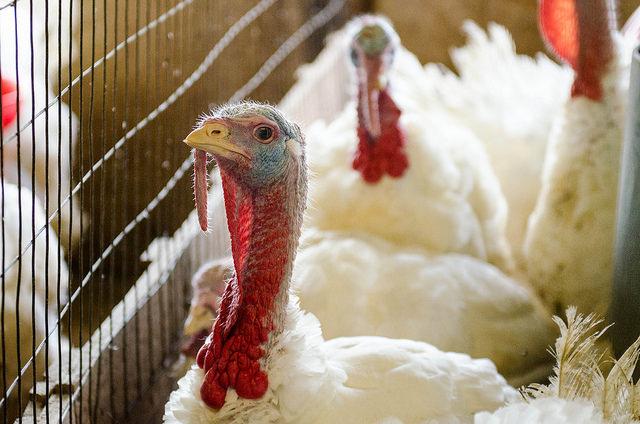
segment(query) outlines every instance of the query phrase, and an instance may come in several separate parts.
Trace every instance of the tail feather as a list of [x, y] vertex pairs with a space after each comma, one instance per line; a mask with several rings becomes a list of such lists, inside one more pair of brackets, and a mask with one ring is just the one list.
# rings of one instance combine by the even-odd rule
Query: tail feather
[[603, 416], [609, 423], [627, 423], [640, 418], [640, 381], [634, 385], [633, 374], [640, 357], [640, 337], [630, 346], [618, 360], [610, 359], [612, 366], [606, 378], [602, 370], [606, 364], [605, 357], [606, 351], [596, 343], [610, 326], [603, 326], [603, 320], [593, 314], [587, 315], [578, 314], [575, 306], [566, 310], [566, 322], [558, 317], [553, 317], [560, 330], [560, 335], [550, 353], [555, 357], [556, 363], [549, 384], [533, 384], [523, 389], [523, 397], [528, 401], [545, 397], [556, 397], [569, 400], [589, 400], [602, 411]]

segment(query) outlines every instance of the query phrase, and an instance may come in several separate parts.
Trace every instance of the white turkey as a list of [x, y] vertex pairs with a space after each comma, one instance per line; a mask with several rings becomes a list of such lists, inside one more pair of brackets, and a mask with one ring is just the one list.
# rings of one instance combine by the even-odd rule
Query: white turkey
[[446, 351], [464, 352], [475, 358], [490, 358], [512, 386], [517, 386], [546, 377], [552, 368], [546, 349], [554, 341], [554, 327], [543, 306], [528, 289], [493, 266], [470, 256], [455, 254], [430, 255], [419, 248], [404, 248], [371, 236], [307, 230], [303, 234], [300, 250], [295, 264], [293, 287], [298, 294], [303, 308], [318, 317], [326, 338], [365, 335], [372, 335], [424, 341]]
[[[275, 109], [265, 105], [243, 103], [220, 108], [205, 118], [185, 140], [190, 146], [213, 154], [221, 173], [235, 274], [226, 286], [213, 330], [197, 357], [197, 364], [180, 381], [165, 407], [165, 423], [359, 423], [394, 422], [415, 423], [437, 420], [441, 422], [468, 421], [474, 412], [496, 409], [514, 394], [489, 360], [473, 360], [466, 355], [442, 352], [424, 343], [375, 337], [340, 338], [325, 342], [316, 317], [301, 310], [289, 287], [306, 200], [306, 181], [305, 146], [300, 130]], [[207, 173], [201, 158], [196, 157], [196, 173]], [[206, 199], [197, 197], [197, 207], [204, 207]], [[206, 174], [195, 180], [198, 185], [206, 180]]]
[[[19, 171], [21, 175], [21, 185], [34, 191], [41, 204], [45, 206], [47, 193], [49, 198], [49, 215], [58, 209], [58, 188], [61, 196], [61, 221], [59, 231], [57, 217], [51, 223], [58, 233], [61, 242], [67, 251], [78, 244], [80, 233], [80, 209], [77, 197], [64, 203], [70, 192], [72, 163], [71, 159], [77, 140], [79, 126], [77, 117], [64, 102], [59, 101], [48, 110], [48, 115], [42, 111], [58, 95], [52, 88], [57, 84], [58, 52], [60, 47], [61, 69], [69, 59], [69, 30], [71, 17], [68, 8], [58, 9], [58, 2], [48, 2], [48, 15], [45, 15], [45, 0], [15, 2], [13, 6], [0, 9], [0, 41], [2, 45], [0, 61], [2, 78], [9, 84], [17, 84], [19, 89], [18, 118], [3, 129], [4, 171], [3, 177], [5, 181], [17, 184]], [[63, 27], [60, 41], [57, 34], [59, 26]], [[44, 41], [47, 30], [49, 34], [49, 45]], [[18, 164], [18, 138], [20, 143], [20, 160]], [[33, 27], [33, 47], [31, 41]], [[48, 62], [44, 63], [48, 53]], [[35, 155], [35, 166], [32, 161]], [[33, 79], [31, 69], [33, 64]], [[48, 162], [48, 176], [46, 167]]]
[[[466, 147], [448, 139], [447, 134], [456, 134], [455, 129], [448, 129], [435, 122], [439, 114], [420, 113], [402, 113], [404, 125], [414, 131], [407, 136], [408, 168], [405, 175], [394, 178], [385, 177], [374, 183], [363, 181], [366, 177], [350, 168], [350, 143], [357, 144], [353, 126], [350, 135], [344, 117], [310, 137], [311, 170], [316, 172], [311, 181], [312, 223], [307, 227], [295, 268], [294, 288], [298, 291], [302, 307], [316, 315], [322, 324], [325, 337], [372, 335], [420, 340], [430, 343], [441, 349], [465, 352], [474, 357], [488, 357], [496, 363], [498, 370], [514, 384], [521, 384], [546, 375], [550, 367], [545, 349], [553, 340], [553, 324], [542, 306], [527, 288], [468, 251], [463, 255], [446, 242], [467, 231], [473, 210], [463, 196], [455, 190], [465, 166], [456, 167], [455, 157], [473, 149], [472, 145]], [[353, 43], [351, 57], [358, 57], [360, 48], [377, 45], [382, 56], [393, 54], [395, 34], [386, 21], [379, 18], [363, 17], [351, 24]], [[395, 233], [405, 230], [408, 237], [424, 234], [432, 239], [431, 250], [390, 237], [380, 237], [384, 231]], [[373, 58], [366, 58], [356, 64], [362, 80], [375, 80], [381, 77], [366, 61]], [[403, 135], [381, 105], [382, 130]], [[327, 220], [319, 226], [312, 218], [324, 215], [334, 218], [336, 208], [343, 208], [342, 219]], [[358, 118], [358, 132], [362, 138], [367, 126], [366, 114], [361, 112]], [[467, 175], [467, 184], [471, 187], [483, 181]], [[368, 95], [361, 81], [360, 101]], [[401, 201], [413, 206], [407, 209], [400, 208]], [[448, 316], [446, 324], [438, 320], [442, 316]], [[365, 152], [365, 160], [376, 161], [376, 157], [369, 158]], [[393, 117], [397, 109], [387, 112]], [[375, 75], [367, 75], [371, 67]]]
[[[432, 344], [442, 350], [463, 352], [475, 357], [486, 357], [496, 363], [499, 371], [514, 385], [524, 384], [547, 375], [551, 366], [546, 350], [553, 341], [553, 323], [542, 306], [525, 286], [503, 274], [500, 270], [476, 257], [452, 253], [428, 252], [419, 247], [408, 247], [365, 233], [318, 230], [309, 225], [304, 232], [302, 245], [294, 269], [294, 288], [299, 296], [302, 308], [311, 312], [321, 321], [325, 338], [370, 335], [419, 340]], [[216, 292], [223, 281], [218, 263], [197, 273], [192, 310], [184, 333], [190, 338], [183, 351], [191, 353], [203, 343], [203, 335], [208, 333], [207, 319], [211, 319], [215, 305], [208, 295]], [[397, 182], [389, 181], [389, 188], [396, 187], [410, 197], [410, 184], [402, 179]], [[428, 192], [436, 200], [434, 210], [452, 196], [447, 193], [437, 193], [435, 189]], [[358, 20], [365, 29], [384, 21], [367, 18]], [[411, 217], [398, 216], [392, 224], [411, 226]], [[442, 169], [435, 158], [427, 169], [436, 172]], [[335, 139], [334, 134], [328, 130], [324, 135], [329, 142]], [[374, 36], [385, 35], [386, 23], [383, 32], [369, 32]], [[345, 178], [362, 179], [358, 173], [352, 171], [354, 175]], [[317, 208], [330, 208], [329, 203], [323, 202]], [[413, 144], [419, 152], [422, 146], [417, 142]], [[200, 220], [206, 228], [206, 216]], [[446, 205], [441, 208], [444, 214], [447, 210]], [[449, 317], [444, 324], [440, 318]], [[455, 208], [460, 202], [448, 206]]]
[[437, 97], [440, 104], [463, 125], [472, 130], [485, 147], [505, 195], [509, 209], [507, 227], [507, 236], [516, 259], [521, 262], [521, 253], [528, 219], [533, 209], [541, 187], [541, 171], [550, 130], [554, 120], [560, 112], [571, 83], [571, 71], [558, 65], [541, 52], [534, 58], [516, 53], [514, 42], [507, 29], [491, 22], [486, 32], [469, 20], [463, 25], [468, 39], [464, 46], [453, 49], [451, 56], [456, 73], [434, 64], [426, 64], [426, 71], [434, 82], [432, 91]]
[[[4, 307], [4, 341], [5, 363], [0, 357], [0, 364], [7, 377], [7, 388], [13, 384], [20, 371], [31, 357], [34, 342], [36, 347], [47, 337], [45, 318], [48, 319], [48, 331], [53, 334], [49, 337], [49, 364], [56, 361], [58, 353], [57, 307], [58, 295], [63, 306], [67, 300], [69, 276], [63, 253], [58, 251], [58, 240], [51, 228], [37, 240], [32, 247], [27, 247], [32, 238], [32, 232], [45, 225], [46, 215], [36, 196], [32, 201], [32, 191], [5, 182], [0, 197], [4, 213], [3, 242], [1, 247], [5, 268], [2, 272], [2, 292]], [[23, 400], [32, 383], [32, 370], [22, 376], [21, 385]], [[37, 377], [42, 376], [45, 370], [44, 351], [36, 356]], [[61, 336], [60, 347], [64, 352], [69, 344], [65, 336]], [[35, 339], [32, 334], [32, 326], [35, 326]], [[17, 389], [11, 392], [12, 397], [17, 395]], [[20, 255], [20, 262], [13, 262]], [[61, 288], [58, 293], [58, 282]]]
[[183, 328], [184, 340], [181, 347], [181, 352], [188, 358], [195, 358], [204, 341], [211, 331], [211, 326], [218, 313], [220, 305], [220, 299], [224, 291], [224, 287], [231, 276], [233, 264], [229, 257], [217, 260], [210, 261], [202, 265], [192, 278], [191, 284], [192, 288], [192, 297], [189, 312]]
[[342, 113], [328, 125], [318, 121], [307, 130], [311, 179], [307, 225], [322, 230], [354, 231], [374, 235], [402, 246], [418, 246], [434, 253], [465, 253], [508, 269], [512, 261], [505, 236], [507, 207], [497, 180], [482, 146], [472, 133], [449, 119], [447, 115], [417, 103], [419, 86], [426, 81], [424, 71], [417, 59], [400, 47], [398, 36], [385, 18], [363, 15], [349, 25], [351, 44], [344, 54], [351, 57], [353, 82], [357, 89], [356, 99], [348, 104]]
[[623, 424], [640, 423], [640, 383], [634, 383], [633, 375], [640, 353], [640, 338], [636, 340], [618, 360], [611, 360], [613, 365], [605, 378], [602, 369], [604, 352], [599, 350], [597, 342], [604, 332], [603, 328], [598, 328], [602, 321], [591, 315], [586, 316], [578, 315], [574, 307], [567, 310], [567, 320], [566, 324], [556, 316], [556, 321], [562, 333], [556, 342], [554, 353], [557, 363], [549, 385], [536, 384], [529, 387], [523, 391], [523, 398], [492, 413], [483, 412], [476, 415], [474, 424], [535, 424], [544, 423], [567, 424], [579, 423], [594, 424]]
[[625, 42], [615, 27], [615, 10], [608, 0], [543, 0], [538, 7], [541, 30], [551, 49], [574, 70], [574, 79], [570, 95], [552, 130], [544, 166], [542, 191], [530, 219], [524, 250], [529, 279], [551, 311], [560, 311], [572, 304], [587, 312], [606, 313], [611, 297], [613, 244], [617, 190], [631, 54], [631, 43]]

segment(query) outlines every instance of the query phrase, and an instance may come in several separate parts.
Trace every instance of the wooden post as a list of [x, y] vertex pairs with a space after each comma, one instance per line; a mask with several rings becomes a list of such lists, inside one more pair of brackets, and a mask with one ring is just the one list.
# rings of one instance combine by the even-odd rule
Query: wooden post
[[612, 302], [610, 309], [610, 318], [615, 324], [612, 329], [611, 336], [615, 352], [618, 357], [640, 334], [640, 46], [634, 50], [629, 91], [629, 97], [620, 182], [615, 253], [614, 280]]

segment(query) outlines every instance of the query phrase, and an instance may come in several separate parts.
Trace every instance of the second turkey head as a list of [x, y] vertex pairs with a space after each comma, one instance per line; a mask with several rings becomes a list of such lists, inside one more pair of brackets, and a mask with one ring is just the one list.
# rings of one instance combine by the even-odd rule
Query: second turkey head
[[358, 90], [357, 99], [358, 125], [357, 124], [358, 147], [353, 160], [353, 168], [361, 173], [364, 180], [369, 183], [377, 183], [385, 174], [395, 178], [402, 176], [409, 164], [404, 149], [405, 137], [399, 123], [401, 112], [390, 95], [389, 73], [396, 51], [400, 45], [399, 38], [387, 20], [380, 17], [367, 15], [355, 19], [351, 25], [353, 34], [350, 49], [350, 59], [354, 67]]

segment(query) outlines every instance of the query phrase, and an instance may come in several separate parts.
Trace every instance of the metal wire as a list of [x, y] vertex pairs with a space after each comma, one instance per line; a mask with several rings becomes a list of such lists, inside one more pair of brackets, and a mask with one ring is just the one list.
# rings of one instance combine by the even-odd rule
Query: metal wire
[[[98, 422], [105, 416], [125, 418], [132, 412], [131, 405], [144, 395], [144, 386], [155, 383], [158, 362], [172, 349], [180, 328], [187, 287], [174, 273], [163, 271], [160, 276], [163, 289], [145, 290], [133, 285], [134, 297], [145, 301], [134, 305], [120, 301], [138, 275], [145, 272], [139, 261], [122, 259], [128, 251], [138, 254], [146, 243], [171, 231], [164, 222], [176, 218], [169, 205], [192, 166], [192, 155], [183, 160], [181, 151], [172, 147], [185, 131], [185, 122], [160, 118], [169, 111], [184, 116], [195, 113], [188, 99], [229, 46], [249, 27], [256, 28], [257, 22], [278, 0], [259, 0], [228, 27], [194, 66], [187, 64], [195, 58], [189, 48], [195, 38], [202, 35], [197, 28], [207, 26], [209, 16], [195, 11], [195, 4], [211, 13], [212, 3], [193, 0], [165, 0], [148, 4], [139, 0], [109, 0], [86, 2], [44, 0], [43, 12], [30, 0], [0, 4], [0, 12], [8, 8], [13, 14], [13, 40], [9, 47], [17, 53], [26, 41], [19, 33], [18, 7], [29, 7], [30, 64], [17, 55], [14, 70], [19, 99], [22, 66], [30, 68], [29, 118], [21, 111], [16, 115], [15, 132], [8, 135], [0, 130], [1, 227], [3, 247], [6, 239], [5, 175], [7, 160], [5, 148], [15, 147], [18, 191], [17, 254], [9, 258], [4, 247], [0, 264], [3, 296], [0, 305], [2, 332], [2, 361], [16, 352], [18, 365], [15, 379], [2, 369], [3, 396], [0, 402], [4, 423], [13, 420], [8, 413], [11, 394], [16, 394], [17, 422], [24, 421], [21, 413], [29, 403], [33, 423], [39, 422], [36, 404], [23, 395], [25, 387], [55, 398], [58, 408], [43, 403], [45, 421]], [[237, 101], [253, 93], [309, 36], [332, 20], [343, 8], [347, 0], [329, 0], [322, 9], [305, 20], [225, 101]], [[21, 351], [20, 327], [22, 283], [29, 283], [30, 352]], [[143, 202], [126, 194], [132, 185], [143, 183], [145, 174], [131, 165], [147, 162], [161, 165], [150, 170], [149, 178], [160, 186], [146, 189]], [[17, 271], [15, 309], [5, 318], [8, 273]], [[160, 319], [157, 327], [148, 313], [146, 324], [137, 312], [157, 294]], [[31, 174], [30, 213], [23, 215], [23, 166]], [[166, 264], [175, 264], [180, 252], [172, 245], [161, 248], [159, 254]], [[5, 325], [12, 325], [15, 313], [16, 351], [10, 351]], [[44, 137], [43, 188], [38, 188], [39, 174], [40, 137]], [[50, 43], [50, 15], [57, 23], [57, 42]], [[124, 366], [123, 381], [116, 381], [114, 361]], [[43, 202], [44, 223], [37, 222], [37, 202]], [[28, 130], [32, 136], [30, 150], [20, 145]], [[44, 298], [39, 305], [39, 276], [42, 271]], [[76, 347], [62, 349], [66, 339], [61, 333], [67, 334]], [[36, 25], [43, 24], [43, 41], [36, 38]], [[35, 54], [38, 42], [45, 44], [43, 58]], [[114, 325], [133, 317], [133, 327]], [[155, 353], [151, 341], [159, 338], [160, 354]], [[35, 317], [43, 307], [43, 330]], [[132, 367], [143, 371], [129, 377], [126, 371]], [[74, 27], [74, 12], [79, 13], [79, 28]], [[144, 342], [151, 357], [142, 359]], [[57, 58], [50, 56], [49, 46], [57, 48]], [[97, 320], [108, 317], [107, 326], [97, 325]], [[68, 275], [60, 275], [65, 263], [69, 263]], [[88, 222], [80, 211], [85, 210], [93, 219]], [[58, 356], [57, 368], [47, 367]], [[155, 140], [158, 144], [149, 148], [147, 139]], [[74, 247], [77, 230], [81, 245]], [[121, 302], [117, 315], [111, 307]], [[44, 376], [44, 389], [36, 387]], [[142, 327], [147, 326], [151, 334], [143, 334]], [[55, 288], [55, 302], [48, 298]], [[112, 343], [112, 348], [104, 350], [104, 343]], [[36, 78], [43, 78], [43, 85], [36, 84]], [[80, 124], [77, 135], [75, 113]], [[31, 153], [30, 161], [20, 157]], [[6, 47], [0, 40], [0, 53]], [[181, 74], [192, 69], [185, 79]]]

